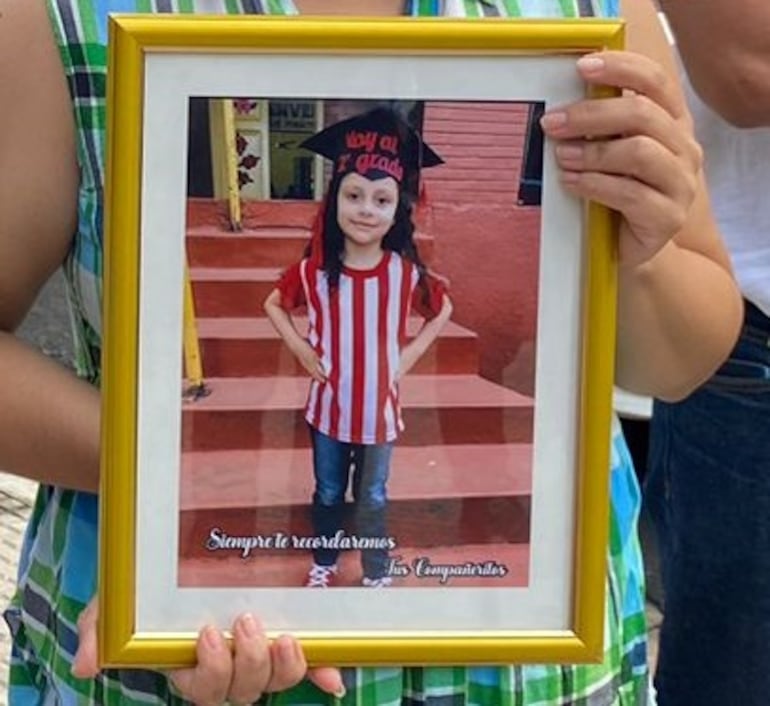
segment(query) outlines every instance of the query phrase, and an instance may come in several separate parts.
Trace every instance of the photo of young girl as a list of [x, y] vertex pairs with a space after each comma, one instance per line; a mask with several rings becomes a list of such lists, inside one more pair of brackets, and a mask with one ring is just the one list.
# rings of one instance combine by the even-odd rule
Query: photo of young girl
[[[196, 340], [204, 393], [182, 401], [178, 584], [185, 587], [392, 588], [397, 589], [527, 587], [531, 574], [538, 314], [540, 281], [542, 137], [537, 127], [543, 103], [329, 98], [258, 98], [192, 99], [190, 111], [186, 246], [194, 308], [188, 339]], [[222, 168], [226, 130], [220, 111], [225, 102], [233, 109], [238, 172], [229, 177], [240, 192], [241, 222], [232, 217]]]
[[[328, 539], [330, 546], [315, 548], [306, 586], [327, 588], [335, 582], [339, 549], [332, 545], [344, 526], [345, 495], [353, 472], [356, 539], [369, 543], [361, 551], [363, 586], [382, 587], [392, 582], [388, 569], [387, 482], [393, 445], [404, 425], [399, 402], [399, 381], [434, 341], [451, 315], [452, 304], [442, 282], [426, 270], [413, 239], [412, 198], [406, 187], [419, 169], [443, 163], [397, 113], [383, 107], [335, 124], [304, 142], [302, 146], [333, 161], [333, 174], [306, 257], [288, 269], [265, 302], [265, 311], [284, 341], [312, 378], [304, 415], [311, 433], [315, 487], [312, 506], [312, 525], [316, 537]], [[406, 321], [413, 307], [426, 321], [415, 337], [407, 341]], [[298, 331], [290, 312], [306, 307], [308, 319], [307, 337]]]

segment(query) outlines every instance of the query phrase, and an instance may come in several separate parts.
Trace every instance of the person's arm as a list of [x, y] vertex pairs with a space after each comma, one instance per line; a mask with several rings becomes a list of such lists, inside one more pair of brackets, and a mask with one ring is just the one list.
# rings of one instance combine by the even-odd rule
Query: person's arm
[[628, 48], [635, 53], [610, 51], [581, 59], [577, 67], [587, 82], [624, 88], [622, 97], [583, 101], [546, 113], [542, 125], [548, 137], [557, 141], [556, 154], [565, 187], [575, 195], [602, 203], [621, 213], [619, 240], [620, 256], [616, 384], [630, 391], [670, 400], [682, 398], [711, 375], [728, 354], [737, 336], [742, 317], [742, 302], [710, 209], [702, 172], [702, 151], [693, 138], [691, 120], [677, 79], [673, 58], [650, 0], [630, 0], [622, 5], [628, 24]]
[[[622, 267], [620, 271], [617, 352], [617, 382], [626, 389], [667, 399], [681, 399], [711, 375], [729, 353], [737, 337], [742, 321], [742, 301], [732, 275], [730, 263], [711, 210], [702, 169], [697, 175], [696, 196], [682, 228], [656, 256], [638, 267]], [[628, 24], [628, 49], [645, 54], [660, 63], [667, 72], [674, 94], [679, 97], [679, 122], [691, 129], [691, 120], [678, 82], [675, 61], [651, 3], [627, 0], [620, 4]]]
[[444, 292], [441, 302], [441, 308], [436, 316], [425, 322], [416, 336], [402, 349], [399, 363], [398, 378], [403, 378], [422, 356], [435, 340], [451, 317], [453, 307], [449, 296]]
[[78, 179], [72, 111], [60, 59], [54, 45], [44, 3], [6, 0], [0, 1], [0, 202], [0, 469], [40, 481], [77, 489], [96, 491], [98, 483], [99, 393], [58, 364], [17, 339], [13, 333], [33, 303], [40, 288], [63, 261], [75, 229]]
[[326, 373], [317, 354], [308, 341], [299, 334], [289, 313], [282, 307], [280, 290], [274, 289], [268, 296], [263, 305], [265, 313], [293, 355], [297, 358], [308, 373], [319, 382], [324, 382], [326, 378]]
[[770, 126], [770, 3], [766, 0], [660, 0], [660, 4], [675, 36], [678, 50], [693, 86], [703, 101], [727, 121], [738, 127]]

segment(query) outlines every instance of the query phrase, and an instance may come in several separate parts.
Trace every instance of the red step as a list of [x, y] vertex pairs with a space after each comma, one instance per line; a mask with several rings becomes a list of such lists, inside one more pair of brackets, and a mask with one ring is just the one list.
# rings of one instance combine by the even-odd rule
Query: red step
[[[312, 454], [309, 448], [297, 449], [260, 449], [186, 453], [182, 455], [180, 493], [180, 510], [197, 511], [207, 509], [223, 510], [301, 504], [306, 504], [313, 493]], [[529, 495], [531, 491], [532, 444], [431, 446], [427, 447], [404, 447], [397, 444], [394, 448], [388, 485], [389, 497], [393, 500], [418, 498], [435, 499], [450, 497], [478, 497], [512, 495]]]
[[206, 317], [244, 317], [263, 316], [262, 304], [270, 292], [274, 289], [283, 268], [232, 268], [190, 268], [190, 275], [193, 287], [196, 316], [201, 326]]
[[[187, 229], [186, 240], [187, 255], [190, 268], [206, 267], [211, 268], [277, 268], [282, 269], [302, 258], [310, 237], [310, 231], [304, 228], [289, 226], [277, 226], [243, 230], [235, 233], [214, 225], [199, 225]], [[428, 264], [433, 253], [433, 238], [416, 232], [415, 239], [422, 259]]]
[[[388, 484], [389, 506], [389, 534], [401, 545], [424, 546], [494, 542], [528, 542], [531, 483], [532, 447], [528, 444], [423, 447], [395, 447]], [[311, 536], [310, 505], [314, 486], [310, 449], [262, 450], [249, 451], [197, 452], [183, 454], [180, 493], [181, 524], [180, 545], [184, 556], [206, 556], [205, 547], [211, 531], [215, 527], [231, 536], [270, 536], [280, 532], [297, 536]], [[356, 533], [350, 504], [349, 532]]]
[[[424, 548], [404, 547], [393, 553], [393, 558], [400, 557], [402, 563], [410, 568], [410, 573], [402, 577], [395, 577], [391, 591], [402, 587], [448, 588], [491, 587], [523, 587], [529, 585], [530, 544], [526, 543], [512, 544], [486, 544], [463, 546], [436, 546], [426, 552]], [[283, 556], [267, 558], [256, 552], [245, 559], [232, 552], [218, 552], [195, 558], [181, 558], [178, 568], [178, 580], [180, 587], [302, 587], [311, 561], [308, 552], [294, 551]], [[452, 578], [442, 585], [438, 577], [416, 576], [413, 562], [426, 557], [432, 565], [444, 564], [461, 565], [467, 562], [482, 564], [492, 561], [506, 568], [506, 576], [489, 578], [479, 577]], [[337, 587], [358, 587], [361, 580], [361, 570], [358, 552], [348, 551], [340, 555]]]
[[241, 201], [242, 222], [244, 228], [254, 228], [280, 226], [302, 227], [308, 229], [312, 227], [319, 209], [320, 202], [311, 200], [286, 200], [276, 199], [267, 201], [246, 199]]
[[[530, 496], [495, 496], [481, 497], [426, 499], [417, 498], [400, 500], [389, 503], [387, 515], [389, 532], [399, 546], [413, 546], [426, 547], [496, 542], [528, 543], [530, 538]], [[298, 537], [313, 537], [313, 532], [310, 520], [310, 505], [275, 506], [257, 509], [251, 508], [197, 510], [180, 512], [180, 556], [203, 556], [207, 555], [206, 544], [213, 529], [230, 536], [272, 536], [279, 532]], [[347, 503], [345, 527], [348, 535], [355, 535], [354, 503]]]
[[203, 226], [188, 228], [186, 241], [188, 262], [189, 267], [284, 268], [289, 264], [300, 259], [310, 238], [308, 229], [292, 227], [274, 227], [269, 229], [245, 230], [235, 233], [223, 230], [215, 226]]
[[[198, 334], [204, 375], [208, 378], [296, 375], [307, 377], [305, 370], [288, 350], [268, 319], [264, 318], [207, 318], [198, 320]], [[418, 362], [414, 369], [414, 373], [435, 374], [471, 374], [479, 369], [478, 337], [469, 330], [449, 322], [434, 343]], [[417, 316], [408, 322], [408, 334], [410, 338], [418, 332], [423, 320]], [[299, 331], [305, 331], [307, 327], [307, 318], [296, 317], [295, 322]], [[252, 305], [257, 304], [261, 309], [261, 302], [252, 301]]]
[[[401, 385], [402, 411], [406, 429], [401, 435], [398, 444], [406, 446], [423, 446], [453, 444], [469, 444], [532, 443], [533, 400], [475, 375], [434, 376], [430, 375], [408, 375]], [[197, 401], [183, 404], [182, 445], [183, 451], [206, 450], [306, 447], [309, 442], [303, 410], [308, 390], [307, 378], [276, 376], [267, 378], [219, 379], [207, 380], [212, 394]]]
[[[243, 228], [249, 229], [262, 227], [283, 226], [310, 228], [314, 222], [320, 202], [307, 200], [281, 200], [259, 201], [241, 199], [241, 224]], [[226, 200], [217, 200], [206, 198], [188, 198], [186, 208], [187, 226], [192, 227], [217, 224], [228, 231], [230, 226], [228, 204]]]

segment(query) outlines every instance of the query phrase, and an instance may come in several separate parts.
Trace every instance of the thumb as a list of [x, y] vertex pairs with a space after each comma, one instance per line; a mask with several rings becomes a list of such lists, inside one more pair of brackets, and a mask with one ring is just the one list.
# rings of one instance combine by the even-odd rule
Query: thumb
[[319, 689], [340, 699], [345, 696], [346, 691], [340, 671], [336, 668], [324, 667], [309, 669], [307, 676], [308, 680], [315, 684]]
[[95, 596], [83, 611], [78, 619], [77, 624], [79, 643], [73, 662], [71, 673], [78, 678], [94, 678], [99, 670], [98, 665], [97, 632], [98, 610], [98, 601]]

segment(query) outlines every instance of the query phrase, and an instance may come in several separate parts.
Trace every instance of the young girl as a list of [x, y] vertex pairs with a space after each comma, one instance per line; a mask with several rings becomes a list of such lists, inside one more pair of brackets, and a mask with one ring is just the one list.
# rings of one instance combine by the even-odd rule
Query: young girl
[[[361, 552], [364, 587], [389, 586], [388, 551], [391, 547], [386, 528], [387, 484], [393, 442], [403, 428], [397, 384], [434, 340], [451, 315], [451, 303], [439, 281], [429, 276], [418, 254], [413, 238], [411, 195], [405, 190], [420, 168], [438, 165], [443, 162], [393, 110], [378, 108], [329, 127], [303, 143], [304, 147], [333, 160], [333, 175], [319, 217], [319, 223], [305, 258], [288, 269], [265, 301], [265, 311], [288, 346], [312, 377], [305, 413], [310, 430], [315, 481], [312, 512], [314, 535], [327, 541], [317, 550], [305, 585], [312, 587], [330, 587], [337, 574], [338, 538], [343, 526], [345, 499], [351, 469], [355, 467], [354, 492], [357, 537], [366, 543]], [[428, 320], [414, 339], [407, 343], [406, 323], [412, 307]], [[300, 306], [308, 308], [308, 337], [304, 338], [296, 329], [289, 313]]]

